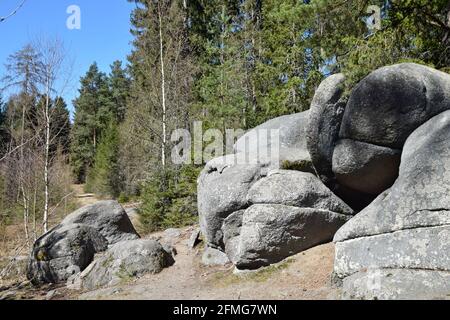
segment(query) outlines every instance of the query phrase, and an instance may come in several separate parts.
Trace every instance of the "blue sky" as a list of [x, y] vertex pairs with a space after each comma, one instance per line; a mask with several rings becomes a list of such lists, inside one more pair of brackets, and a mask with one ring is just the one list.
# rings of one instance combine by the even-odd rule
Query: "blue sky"
[[[125, 60], [131, 50], [130, 15], [134, 5], [126, 0], [27, 0], [23, 7], [18, 13], [0, 24], [0, 79], [4, 74], [4, 65], [9, 55], [21, 49], [24, 45], [38, 37], [51, 38], [57, 37], [63, 41], [74, 65], [71, 78], [71, 84], [63, 95], [70, 108], [72, 109], [72, 100], [77, 96], [80, 77], [84, 75], [92, 62], [96, 61], [102, 71], [109, 72], [109, 66], [115, 60]], [[81, 30], [69, 30], [66, 26], [66, 22], [70, 15], [66, 12], [70, 5], [77, 5], [81, 10]], [[21, 0], [0, 0], [0, 16], [5, 16], [20, 4]]]

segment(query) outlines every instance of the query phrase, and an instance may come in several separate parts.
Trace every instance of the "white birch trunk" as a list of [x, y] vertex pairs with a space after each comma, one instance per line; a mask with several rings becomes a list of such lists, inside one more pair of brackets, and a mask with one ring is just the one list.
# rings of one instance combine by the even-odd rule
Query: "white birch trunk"
[[47, 90], [46, 95], [46, 99], [44, 112], [45, 128], [44, 165], [44, 206], [43, 223], [44, 233], [48, 232], [48, 223], [49, 201], [49, 160], [50, 138], [50, 114], [49, 116], [50, 99], [49, 95], [50, 88], [49, 79], [47, 79], [47, 83], [46, 88]]
[[162, 139], [161, 152], [162, 166], [165, 167], [166, 165], [166, 146], [167, 142], [166, 123], [166, 104], [165, 81], [165, 72], [164, 57], [163, 42], [162, 25], [161, 8], [159, 4], [158, 14], [159, 22], [159, 29], [160, 51], [160, 58], [161, 80], [161, 84], [162, 106]]

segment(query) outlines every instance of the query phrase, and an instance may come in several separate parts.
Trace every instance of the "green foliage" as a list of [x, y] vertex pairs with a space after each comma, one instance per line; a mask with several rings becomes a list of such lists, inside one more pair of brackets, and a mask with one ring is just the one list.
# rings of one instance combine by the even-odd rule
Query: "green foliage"
[[197, 197], [196, 199], [197, 177], [201, 169], [193, 166], [184, 166], [177, 170], [162, 170], [155, 174], [152, 178], [147, 181], [141, 198], [143, 203], [140, 209], [141, 217], [141, 221], [147, 231], [153, 231], [171, 227], [181, 227], [195, 223], [197, 219]]
[[[446, 0], [411, 0], [405, 1], [367, 0], [194, 0], [190, 1], [166, 0], [156, 1], [128, 0], [136, 4], [131, 17], [133, 41], [133, 49], [129, 57], [129, 67], [125, 70], [119, 61], [113, 63], [109, 77], [100, 72], [95, 63], [81, 80], [80, 96], [74, 102], [76, 111], [72, 137], [71, 160], [77, 179], [83, 182], [87, 174], [88, 189], [103, 195], [119, 196], [120, 202], [127, 202], [130, 197], [139, 195], [143, 203], [141, 210], [143, 223], [149, 231], [172, 226], [182, 226], [196, 219], [196, 179], [199, 169], [192, 166], [177, 167], [170, 163], [162, 164], [163, 153], [166, 158], [172, 145], [168, 136], [175, 129], [183, 128], [190, 131], [193, 121], [203, 120], [203, 129], [250, 129], [274, 117], [307, 110], [317, 87], [324, 78], [335, 73], [342, 72], [346, 73], [346, 95], [350, 94], [355, 85], [372, 71], [382, 66], [409, 61], [433, 66], [446, 72], [450, 72], [450, 30], [448, 18], [450, 9]], [[368, 10], [369, 4], [381, 7], [381, 30], [370, 30], [368, 24], [371, 14]], [[293, 170], [310, 168], [308, 163], [285, 162], [282, 167]], [[111, 129], [111, 121], [118, 125]]]
[[75, 118], [72, 131], [71, 158], [74, 174], [79, 183], [85, 180], [87, 171], [92, 165], [94, 160], [97, 144], [100, 137], [105, 126], [112, 117], [111, 110], [111, 95], [108, 86], [108, 82], [105, 74], [99, 71], [96, 62], [89, 69], [85, 76], [81, 78], [81, 87], [79, 90], [79, 97], [74, 100], [75, 114]]
[[129, 92], [131, 84], [131, 80], [127, 76], [125, 69], [122, 68], [122, 61], [115, 61], [111, 66], [111, 72], [109, 76], [109, 82], [111, 93], [111, 97], [113, 105], [112, 110], [112, 117], [120, 123], [124, 121], [126, 110], [127, 100], [129, 96]]
[[95, 193], [102, 196], [111, 196], [115, 197], [119, 196], [121, 188], [121, 182], [118, 161], [119, 139], [119, 133], [117, 125], [112, 120], [105, 130], [99, 144], [95, 157], [93, 167], [88, 172], [86, 184], [86, 191]]
[[[130, 81], [120, 61], [115, 61], [111, 67], [111, 72], [109, 76], [99, 71], [98, 67], [96, 63], [92, 64], [85, 76], [81, 78], [81, 87], [79, 91], [79, 97], [74, 100], [75, 114], [74, 124], [71, 133], [71, 162], [77, 182], [85, 182], [89, 170], [92, 180], [92, 175], [104, 175], [104, 173], [95, 173], [95, 169], [92, 168], [94, 164], [98, 145], [106, 130], [111, 130], [111, 122], [118, 124], [124, 119]], [[111, 132], [105, 135], [110, 138]], [[109, 164], [111, 168], [116, 164]], [[100, 190], [106, 190], [102, 186]], [[102, 152], [105, 152], [104, 145]], [[113, 130], [117, 131], [117, 127]]]

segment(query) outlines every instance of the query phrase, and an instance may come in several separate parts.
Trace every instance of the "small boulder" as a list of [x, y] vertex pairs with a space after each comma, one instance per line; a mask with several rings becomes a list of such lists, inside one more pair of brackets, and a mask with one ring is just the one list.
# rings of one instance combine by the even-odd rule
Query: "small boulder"
[[139, 238], [124, 209], [115, 201], [101, 201], [94, 204], [83, 207], [70, 214], [57, 226], [38, 239], [34, 245], [27, 271], [27, 277], [34, 285], [41, 285], [47, 283], [59, 283], [64, 282], [74, 275], [84, 270], [92, 261], [96, 253], [106, 250], [108, 246], [115, 244], [121, 241], [137, 239]]
[[203, 265], [208, 266], [221, 266], [230, 263], [230, 261], [225, 253], [217, 249], [213, 248], [207, 246], [204, 251], [203, 255], [202, 256], [202, 261]]
[[111, 247], [101, 256], [89, 265], [80, 275], [81, 288], [87, 290], [94, 290], [101, 287], [117, 285], [123, 281], [125, 281], [148, 274], [155, 274], [160, 272], [165, 268], [173, 265], [175, 261], [170, 253], [166, 251], [160, 243], [154, 240], [146, 240], [140, 239], [120, 242]]
[[187, 243], [188, 248], [190, 249], [194, 249], [201, 241], [200, 237], [201, 235], [201, 233], [200, 228], [196, 228], [191, 234], [189, 239]]

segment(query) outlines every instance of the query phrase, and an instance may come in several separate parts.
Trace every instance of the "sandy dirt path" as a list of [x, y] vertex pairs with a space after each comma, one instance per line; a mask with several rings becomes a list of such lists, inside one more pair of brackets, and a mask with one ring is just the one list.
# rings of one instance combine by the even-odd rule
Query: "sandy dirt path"
[[73, 293], [67, 298], [76, 299], [88, 299], [101, 300], [105, 299], [130, 300], [142, 299], [147, 300], [161, 300], [165, 299], [176, 300], [184, 299], [229, 300], [293, 299], [297, 300], [336, 299], [338, 292], [330, 286], [330, 277], [333, 269], [334, 253], [334, 244], [328, 244], [319, 246], [294, 256], [275, 266], [267, 268], [257, 272], [235, 275], [233, 266], [215, 267], [206, 267], [201, 264], [202, 247], [192, 250], [187, 247], [187, 242], [194, 227], [181, 229], [181, 235], [175, 239], [167, 239], [163, 233], [154, 234], [148, 237], [156, 238], [164, 242], [172, 243], [178, 253], [175, 258], [176, 262], [173, 266], [164, 270], [159, 274], [146, 276], [129, 283], [125, 283], [116, 287], [100, 289], [95, 291], [82, 293]]

